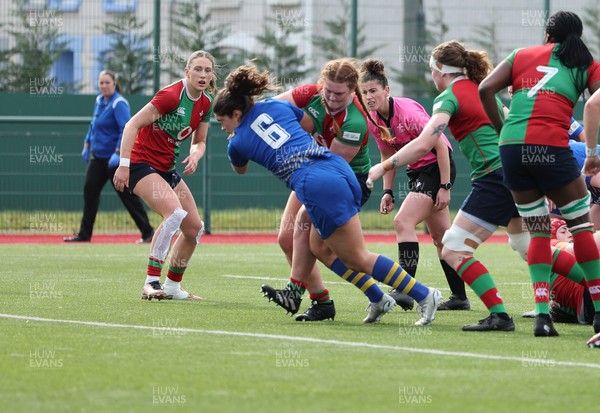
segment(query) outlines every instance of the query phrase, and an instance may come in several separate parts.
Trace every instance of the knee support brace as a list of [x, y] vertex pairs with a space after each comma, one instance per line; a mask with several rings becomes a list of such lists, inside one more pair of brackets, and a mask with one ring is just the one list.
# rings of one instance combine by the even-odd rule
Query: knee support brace
[[181, 208], [176, 208], [172, 214], [163, 221], [161, 230], [156, 238], [152, 252], [152, 256], [157, 259], [164, 261], [168, 253], [171, 243], [172, 238], [179, 228], [183, 219], [187, 216], [187, 212]]
[[473, 254], [475, 250], [483, 241], [479, 238], [453, 223], [450, 228], [445, 233], [442, 239], [443, 246], [451, 251], [460, 252], [467, 252]]
[[528, 232], [523, 232], [519, 233], [508, 233], [510, 247], [515, 251], [517, 251], [523, 260], [527, 262], [527, 253], [530, 241], [530, 236]]

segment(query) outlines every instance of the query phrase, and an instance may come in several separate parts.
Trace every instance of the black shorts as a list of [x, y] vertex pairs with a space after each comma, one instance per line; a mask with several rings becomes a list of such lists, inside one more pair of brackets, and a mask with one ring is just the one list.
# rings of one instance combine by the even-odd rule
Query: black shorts
[[372, 190], [367, 187], [366, 183], [368, 176], [368, 174], [364, 174], [362, 175], [356, 175], [358, 181], [362, 190], [361, 205], [362, 206], [367, 202], [371, 194]]
[[130, 164], [130, 170], [129, 183], [128, 190], [132, 193], [137, 183], [144, 177], [153, 173], [159, 174], [170, 186], [171, 188], [175, 188], [178, 185], [182, 178], [175, 169], [170, 171], [166, 172], [159, 171], [154, 168], [148, 164], [144, 163], [138, 164]]
[[[406, 174], [409, 179], [409, 191], [412, 192], [425, 194], [432, 199], [435, 203], [441, 182], [439, 164], [435, 162], [420, 168], [413, 169], [407, 168]], [[450, 167], [451, 169], [450, 182], [454, 184], [456, 177], [456, 166], [451, 156], [450, 158]]]
[[524, 191], [537, 189], [544, 193], [559, 190], [581, 176], [581, 171], [570, 147], [559, 147], [540, 145], [500, 145], [500, 154], [504, 171], [505, 181], [508, 188], [513, 191]]
[[500, 226], [507, 226], [510, 220], [519, 216], [518, 212], [511, 193], [504, 184], [502, 167], [496, 170], [472, 181], [472, 189], [460, 208], [461, 210], [489, 223]]

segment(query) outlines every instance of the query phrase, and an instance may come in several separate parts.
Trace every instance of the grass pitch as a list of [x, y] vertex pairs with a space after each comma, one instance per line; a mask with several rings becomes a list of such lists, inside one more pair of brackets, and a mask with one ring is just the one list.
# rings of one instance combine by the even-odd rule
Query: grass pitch
[[[375, 412], [388, 411], [527, 412], [550, 409], [558, 411], [593, 411], [597, 410], [596, 385], [600, 376], [600, 351], [588, 349], [584, 343], [592, 334], [591, 326], [556, 324], [560, 338], [533, 338], [531, 321], [519, 316], [534, 306], [526, 265], [506, 244], [483, 245], [477, 255], [493, 274], [518, 329], [513, 333], [465, 333], [459, 327], [488, 316], [483, 305], [470, 289], [471, 312], [439, 312], [432, 326], [413, 328], [417, 314], [396, 309], [376, 325], [362, 325], [367, 301], [360, 291], [325, 269], [321, 270], [336, 305], [337, 315], [334, 322], [298, 323], [260, 295], [259, 288], [263, 282], [283, 288], [290, 271], [277, 245], [200, 245], [184, 278], [184, 288], [205, 298], [200, 302], [147, 302], [140, 299], [148, 247], [143, 245], [82, 244], [78, 245], [1, 245], [4, 271], [0, 305], [1, 345], [0, 404], [5, 412], [145, 412], [152, 411], [203, 412]], [[448, 288], [432, 246], [423, 244], [418, 279], [448, 295]], [[396, 245], [370, 244], [371, 250], [395, 258]], [[310, 304], [307, 297], [302, 304], [301, 312]]]

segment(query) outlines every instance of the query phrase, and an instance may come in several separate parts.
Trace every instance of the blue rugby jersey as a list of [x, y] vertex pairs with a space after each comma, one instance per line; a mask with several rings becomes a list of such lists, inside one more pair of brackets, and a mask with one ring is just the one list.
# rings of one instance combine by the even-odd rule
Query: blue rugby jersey
[[244, 117], [229, 142], [228, 153], [231, 164], [237, 167], [243, 167], [251, 160], [265, 167], [291, 188], [290, 179], [294, 173], [304, 168], [314, 160], [320, 158], [327, 158], [332, 155], [327, 148], [318, 145], [312, 137], [301, 127], [299, 122], [304, 115], [303, 111], [286, 101], [274, 100], [269, 100], [257, 102]]

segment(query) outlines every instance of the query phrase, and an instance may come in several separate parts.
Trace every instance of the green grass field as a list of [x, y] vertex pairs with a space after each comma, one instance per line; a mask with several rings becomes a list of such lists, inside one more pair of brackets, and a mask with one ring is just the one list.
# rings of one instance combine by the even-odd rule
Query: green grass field
[[[433, 326], [413, 328], [417, 313], [395, 310], [376, 325], [362, 325], [367, 300], [360, 291], [323, 269], [324, 277], [337, 307], [336, 320], [316, 323], [298, 323], [260, 295], [259, 288], [266, 277], [273, 286], [283, 287], [290, 272], [276, 245], [200, 245], [183, 282], [186, 289], [205, 298], [200, 302], [144, 302], [140, 298], [148, 246], [91, 244], [83, 245], [1, 245], [4, 273], [0, 305], [1, 348], [0, 410], [6, 412], [279, 412], [356, 412], [419, 411], [468, 412], [597, 411], [596, 387], [600, 374], [600, 351], [586, 348], [585, 342], [592, 334], [591, 326], [557, 324], [560, 338], [533, 338], [531, 321], [519, 316], [534, 306], [526, 265], [507, 245], [483, 245], [478, 255], [495, 277], [518, 329], [513, 333], [464, 333], [459, 327], [487, 316], [483, 305], [469, 289], [473, 309], [468, 312], [439, 312]], [[448, 295], [448, 289], [431, 245], [423, 245], [418, 279]], [[396, 245], [370, 244], [371, 250], [395, 257]], [[305, 298], [301, 312], [310, 304]]]

